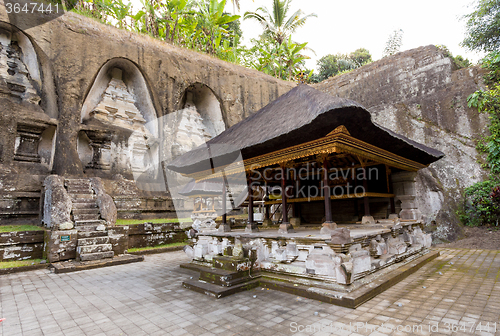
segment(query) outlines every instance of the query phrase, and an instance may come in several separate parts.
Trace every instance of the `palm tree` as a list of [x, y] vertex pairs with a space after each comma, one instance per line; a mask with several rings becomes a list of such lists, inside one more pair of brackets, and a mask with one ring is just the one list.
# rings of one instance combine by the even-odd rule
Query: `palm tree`
[[264, 28], [264, 34], [269, 37], [280, 45], [298, 28], [304, 25], [306, 21], [309, 17], [318, 17], [314, 13], [303, 16], [304, 14], [303, 10], [298, 10], [289, 17], [287, 17], [291, 0], [273, 0], [273, 5], [272, 12], [264, 7], [260, 7], [254, 12], [246, 12], [244, 15], [244, 19], [256, 19]]

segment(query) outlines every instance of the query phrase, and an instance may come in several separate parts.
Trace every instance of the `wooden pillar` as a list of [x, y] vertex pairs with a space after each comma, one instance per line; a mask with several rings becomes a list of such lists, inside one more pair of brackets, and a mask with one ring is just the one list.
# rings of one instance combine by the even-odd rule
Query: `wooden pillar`
[[[273, 223], [270, 217], [270, 210], [271, 212], [270, 206], [269, 204], [265, 204], [264, 209], [265, 207], [265, 215], [262, 226], [269, 226], [273, 224]], [[264, 187], [265, 191], [264, 200], [265, 202], [269, 201], [269, 192], [267, 183], [266, 182]]]
[[[369, 198], [370, 197], [366, 196], [364, 198], [364, 215], [362, 219], [362, 224], [367, 224], [371, 225], [375, 224], [375, 221], [373, 217], [370, 213]], [[368, 183], [367, 176], [366, 165], [363, 164], [363, 161], [359, 161], [362, 163], [362, 168], [364, 173], [363, 176], [363, 184], [364, 192], [368, 194]]]
[[321, 234], [331, 234], [332, 230], [336, 229], [337, 227], [336, 223], [333, 222], [332, 217], [332, 212], [331, 201], [330, 197], [331, 195], [328, 178], [328, 169], [329, 167], [327, 157], [326, 155], [322, 157], [323, 177], [322, 176], [323, 190], [324, 201], [325, 211], [325, 221], [322, 225]]
[[[364, 197], [364, 212], [365, 216], [370, 216], [369, 197]], [[364, 176], [363, 185], [365, 193], [369, 192], [368, 191], [368, 185], [367, 180], [366, 171], [365, 169]]]
[[257, 225], [257, 224], [254, 220], [254, 215], [253, 213], [254, 209], [253, 196], [252, 184], [249, 180], [248, 191], [248, 223], [245, 229], [245, 232], [257, 232], [259, 231]]
[[323, 225], [332, 223], [332, 213], [331, 204], [330, 193], [330, 189], [328, 181], [328, 162], [326, 158], [324, 158], [323, 163], [324, 174], [323, 175], [323, 193], [324, 197], [325, 213], [325, 223], [323, 223]]
[[295, 232], [292, 225], [289, 223], [288, 216], [288, 210], [286, 190], [287, 179], [286, 178], [286, 169], [285, 165], [281, 165], [282, 172], [281, 187], [282, 209], [282, 222], [280, 225], [278, 232], [281, 233], [286, 233]]
[[224, 179], [222, 185], [223, 183], [222, 190], [222, 223], [219, 228], [219, 231], [224, 232], [230, 232], [231, 230], [230, 225], [227, 221], [227, 205], [226, 201], [227, 195], [227, 188], [225, 179]]
[[282, 223], [284, 224], [288, 224], [288, 208], [286, 190], [286, 175], [284, 167], [281, 182], [281, 186], [282, 206]]
[[[393, 192], [393, 188], [392, 181], [391, 172], [390, 168], [386, 165], [386, 170], [387, 188], [387, 192], [390, 194], [394, 193]], [[395, 202], [394, 197], [390, 197], [389, 200], [390, 211], [390, 215], [396, 214], [395, 213]], [[396, 216], [398, 215], [394, 216], [392, 217], [398, 217]]]

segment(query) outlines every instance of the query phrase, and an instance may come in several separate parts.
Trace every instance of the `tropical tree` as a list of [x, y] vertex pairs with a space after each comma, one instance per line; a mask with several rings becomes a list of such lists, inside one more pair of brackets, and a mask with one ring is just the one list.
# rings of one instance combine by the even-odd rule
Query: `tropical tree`
[[471, 50], [485, 51], [486, 52], [496, 51], [500, 49], [500, 1], [496, 0], [479, 0], [473, 13], [463, 16], [467, 19], [466, 28], [466, 37], [461, 44]]
[[107, 7], [108, 11], [113, 18], [118, 21], [118, 27], [123, 29], [125, 24], [126, 26], [125, 20], [130, 14], [131, 6], [132, 6], [130, 2], [126, 3], [128, 4], [123, 3], [123, 0], [113, 0]]
[[246, 12], [244, 15], [244, 19], [253, 19], [259, 22], [264, 27], [264, 35], [268, 37], [280, 45], [287, 40], [288, 37], [300, 27], [304, 25], [309, 17], [318, 17], [314, 13], [306, 15], [305, 16], [302, 10], [298, 10], [288, 17], [287, 16], [290, 6], [291, 0], [273, 0], [273, 6], [271, 11], [265, 7], [260, 7], [254, 12]]
[[372, 58], [370, 52], [364, 48], [360, 48], [349, 54], [329, 54], [324, 56], [317, 61], [318, 74], [312, 77], [314, 82], [319, 82], [337, 74], [357, 68], [371, 62]]
[[241, 17], [238, 15], [230, 15], [224, 12], [224, 8], [226, 4], [226, 0], [208, 0], [200, 2], [198, 15], [199, 19], [198, 23], [199, 33], [197, 37], [201, 39], [205, 45], [205, 51], [210, 54], [215, 54], [217, 49], [220, 45], [223, 37], [230, 38], [230, 33], [228, 29], [228, 23], [233, 22]]
[[360, 67], [368, 63], [372, 62], [372, 57], [370, 53], [367, 49], [363, 48], [358, 48], [353, 52], [349, 55], [349, 59], [353, 61], [357, 66], [358, 67]]

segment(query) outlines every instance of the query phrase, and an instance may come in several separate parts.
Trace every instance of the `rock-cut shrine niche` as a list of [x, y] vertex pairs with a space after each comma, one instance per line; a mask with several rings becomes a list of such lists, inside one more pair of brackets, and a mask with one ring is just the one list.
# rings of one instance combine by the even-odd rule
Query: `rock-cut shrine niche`
[[79, 156], [86, 168], [86, 171], [120, 173], [126, 176], [139, 176], [147, 171], [151, 174], [156, 174], [156, 170], [158, 151], [158, 134], [156, 114], [143, 77], [139, 70], [130, 61], [120, 60], [113, 66], [105, 66], [100, 72], [84, 104], [82, 111], [82, 121], [85, 125], [79, 135], [78, 148]]
[[206, 142], [221, 133], [226, 129], [222, 114], [220, 103], [216, 96], [208, 86], [198, 83], [190, 86], [185, 90], [183, 101], [183, 108], [175, 114], [177, 119], [174, 123], [176, 126], [172, 133], [173, 134], [171, 150], [171, 157], [175, 157], [191, 150]]
[[33, 173], [37, 171], [41, 173], [50, 171], [53, 161], [56, 121], [40, 107], [42, 84], [41, 74], [38, 57], [30, 40], [26, 35], [8, 24], [0, 22], [0, 111], [3, 115], [4, 130], [12, 129], [16, 132], [9, 135], [3, 133], [1, 146], [3, 149], [1, 161], [6, 162], [12, 162]]

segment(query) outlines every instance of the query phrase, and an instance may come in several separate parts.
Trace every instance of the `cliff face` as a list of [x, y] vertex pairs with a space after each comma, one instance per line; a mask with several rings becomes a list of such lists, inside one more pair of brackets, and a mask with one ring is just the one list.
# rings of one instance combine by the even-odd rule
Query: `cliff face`
[[486, 174], [478, 162], [479, 156], [476, 150], [476, 140], [485, 134], [488, 121], [487, 116], [478, 113], [476, 109], [467, 107], [467, 97], [482, 85], [482, 70], [476, 67], [457, 70], [451, 60], [447, 58], [434, 46], [426, 46], [400, 53], [370, 64], [351, 72], [328, 79], [315, 85], [317, 89], [335, 96], [352, 99], [362, 104], [370, 111], [375, 122], [409, 138], [444, 152], [446, 156], [442, 159], [419, 172], [417, 179], [419, 206], [429, 227], [433, 229], [435, 238], [450, 240], [455, 239], [460, 230], [459, 222], [455, 214], [463, 189], [484, 178]]
[[[203, 54], [173, 46], [150, 38], [97, 23], [89, 18], [69, 13], [39, 25], [28, 22], [10, 22], [3, 1], [0, 0], [0, 119], [4, 126], [0, 130], [0, 195], [0, 216], [37, 218], [41, 183], [49, 173], [70, 176], [100, 176], [108, 180], [120, 178], [117, 174], [132, 182], [132, 173], [142, 169], [140, 160], [150, 154], [165, 158], [171, 157], [173, 145], [167, 141], [178, 141], [177, 148], [186, 147], [183, 141], [191, 135], [179, 134], [179, 127], [195, 127], [214, 132], [232, 126], [287, 91], [295, 85]], [[141, 125], [146, 122], [155, 124], [148, 134]], [[142, 136], [156, 136], [155, 142], [145, 143]], [[175, 113], [191, 107], [190, 113]], [[33, 13], [29, 18], [36, 21], [38, 13]], [[149, 198], [151, 204], [162, 203], [155, 199]], [[137, 109], [126, 109], [134, 103]], [[102, 151], [96, 158], [96, 150]], [[142, 211], [134, 205], [133, 210]], [[131, 139], [139, 138], [134, 144]], [[168, 207], [160, 206], [166, 212]]]

